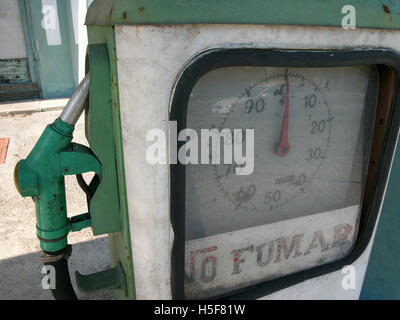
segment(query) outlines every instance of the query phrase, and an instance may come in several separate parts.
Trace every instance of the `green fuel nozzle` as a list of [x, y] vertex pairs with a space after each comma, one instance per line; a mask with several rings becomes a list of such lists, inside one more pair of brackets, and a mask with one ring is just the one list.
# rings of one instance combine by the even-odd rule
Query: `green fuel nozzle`
[[57, 118], [53, 124], [47, 126], [33, 149], [27, 158], [18, 162], [15, 171], [17, 189], [23, 197], [32, 197], [35, 204], [37, 223], [37, 235], [40, 241], [41, 247], [44, 251], [53, 252], [61, 250], [67, 246], [67, 235], [69, 232], [69, 222], [67, 216], [64, 177], [60, 172], [59, 161], [59, 153], [67, 150], [71, 148], [72, 134], [75, 127], [68, 124]]
[[65, 190], [65, 176], [81, 174], [85, 172], [94, 171], [101, 179], [101, 165], [90, 149], [82, 145], [72, 143], [72, 136], [75, 124], [85, 107], [88, 99], [90, 77], [88, 73], [72, 96], [60, 117], [51, 124], [47, 126], [36, 144], [26, 159], [19, 161], [15, 167], [14, 176], [16, 188], [23, 197], [32, 197], [35, 204], [37, 223], [37, 234], [42, 250], [48, 253], [59, 252], [67, 247], [67, 236], [70, 231], [77, 231], [91, 225], [90, 214], [86, 213], [69, 219], [67, 213]]

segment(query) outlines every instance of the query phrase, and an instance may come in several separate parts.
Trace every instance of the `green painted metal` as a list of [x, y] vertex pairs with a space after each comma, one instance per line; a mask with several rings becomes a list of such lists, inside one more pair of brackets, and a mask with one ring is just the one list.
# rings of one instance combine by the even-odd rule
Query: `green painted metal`
[[397, 146], [397, 151], [393, 163], [390, 177], [379, 221], [369, 262], [364, 280], [360, 299], [400, 299], [400, 257], [399, 253], [400, 233], [400, 216], [399, 212], [400, 204], [400, 198], [397, 193], [400, 187], [400, 141]]
[[85, 228], [91, 227], [92, 223], [91, 222], [91, 218], [90, 213], [85, 213], [72, 217], [70, 220], [70, 231], [75, 232], [77, 232]]
[[[17, 165], [18, 189], [23, 197], [32, 196], [35, 203], [37, 222], [37, 231], [38, 237], [41, 237], [40, 243], [43, 250], [53, 252], [65, 248], [67, 244], [68, 222], [66, 211], [65, 189], [64, 184], [64, 177], [58, 174], [58, 163], [54, 155], [58, 152], [67, 149], [70, 145], [72, 138], [72, 134], [74, 127], [66, 124], [58, 119], [51, 125], [47, 126], [37, 143], [26, 160], [21, 160]], [[47, 240], [60, 239], [57, 241], [47, 241]]]
[[[108, 235], [112, 265], [116, 266], [120, 263], [126, 278], [126, 293], [119, 290], [115, 292], [116, 299], [136, 299], [135, 288], [129, 221], [127, 205], [126, 187], [122, 141], [118, 89], [118, 78], [116, 60], [115, 35], [113, 27], [96, 27], [88, 27], [89, 53], [89, 61], [91, 76], [90, 103], [86, 126], [88, 140], [91, 147], [103, 164], [103, 157], [108, 157], [114, 161], [114, 167], [110, 166], [103, 170], [104, 178], [108, 173], [114, 174], [117, 182], [116, 190], [119, 204], [110, 209], [119, 213], [122, 230]], [[99, 208], [112, 199], [109, 195], [98, 190], [98, 199], [92, 199], [93, 207], [97, 201]], [[92, 73], [101, 68], [98, 74], [104, 77], [96, 81], [97, 76]], [[94, 96], [102, 98], [94, 100]], [[110, 123], [113, 127], [110, 132]], [[107, 83], [107, 89], [103, 86]], [[93, 95], [93, 91], [99, 94]]]
[[99, 177], [101, 181], [102, 178], [102, 167], [99, 161], [93, 155], [90, 149], [85, 146], [73, 143], [71, 145], [71, 151], [63, 151], [57, 154], [58, 159], [59, 163], [59, 175], [76, 175], [85, 172], [94, 171]]
[[350, 2], [346, 0], [303, 0], [299, 1], [287, 0], [255, 0], [249, 1], [235, 0], [113, 0], [96, 0], [89, 8], [86, 21], [86, 25], [116, 25], [139, 24], [190, 24], [217, 23], [226, 24], [230, 23], [251, 24], [286, 25], [328, 26], [333, 27], [340, 27], [343, 16], [342, 11], [343, 6], [351, 4], [356, 10], [356, 27], [361, 28], [400, 29], [400, 2], [395, 0], [354, 0]]
[[[113, 125], [110, 119], [112, 119], [111, 96], [111, 78], [106, 45], [89, 45], [89, 64], [91, 76], [89, 102], [89, 112], [87, 115], [87, 128], [88, 138], [92, 150], [101, 161], [104, 174], [98, 187], [90, 203], [92, 216], [92, 227], [94, 235], [116, 232], [121, 231], [120, 212], [115, 156], [115, 144], [113, 138]], [[104, 148], [106, 146], [111, 152]]]
[[126, 281], [124, 271], [121, 265], [117, 263], [117, 266], [113, 268], [95, 273], [88, 275], [83, 275], [78, 272], [75, 273], [76, 280], [78, 288], [81, 292], [89, 293], [101, 290], [107, 289], [116, 290], [121, 292], [126, 296]]
[[64, 175], [94, 171], [101, 176], [101, 166], [98, 160], [92, 155], [87, 147], [71, 143], [74, 127], [57, 118], [53, 124], [47, 126], [35, 146], [26, 159], [18, 162], [15, 171], [15, 180], [17, 189], [23, 197], [31, 197], [35, 203], [37, 223], [37, 235], [40, 241], [40, 245], [43, 250], [49, 252], [55, 252], [67, 247], [67, 236], [69, 232], [79, 230], [89, 225], [90, 218], [86, 215], [76, 217], [71, 220], [67, 218]]

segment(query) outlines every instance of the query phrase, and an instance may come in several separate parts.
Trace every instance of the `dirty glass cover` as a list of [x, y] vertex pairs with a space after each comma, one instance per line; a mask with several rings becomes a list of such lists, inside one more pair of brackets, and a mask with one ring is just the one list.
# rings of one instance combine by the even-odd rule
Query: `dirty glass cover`
[[[254, 129], [254, 165], [251, 175], [236, 175], [241, 164], [233, 163], [186, 165], [185, 294], [186, 298], [203, 298], [220, 296], [238, 289], [340, 259], [349, 254], [356, 239], [364, 184], [374, 121], [379, 79], [375, 66], [356, 66], [336, 68], [225, 67], [213, 70], [202, 76], [193, 89], [188, 103], [187, 127], [196, 130], [201, 137], [200, 129], [241, 129], [242, 134], [236, 141], [242, 142], [244, 151], [247, 143], [245, 129]], [[221, 140], [220, 154], [223, 160], [224, 152]]]

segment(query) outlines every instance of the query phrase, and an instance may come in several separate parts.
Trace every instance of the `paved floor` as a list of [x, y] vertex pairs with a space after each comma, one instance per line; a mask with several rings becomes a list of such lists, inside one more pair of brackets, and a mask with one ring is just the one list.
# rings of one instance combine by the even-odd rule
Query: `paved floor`
[[[29, 198], [22, 198], [15, 189], [13, 178], [14, 165], [20, 160], [25, 158], [33, 147], [46, 125], [54, 121], [60, 114], [60, 110], [43, 112], [31, 113], [4, 114], [0, 115], [0, 138], [9, 136], [10, 140], [5, 164], [0, 164], [0, 299], [52, 299], [51, 293], [41, 288], [42, 272], [42, 264], [37, 261], [40, 251], [39, 243], [35, 234], [35, 228], [36, 220], [33, 201]], [[69, 260], [71, 276], [75, 285], [74, 274], [75, 270], [79, 270], [82, 275], [106, 269], [110, 267], [107, 239], [103, 236], [94, 237], [90, 228], [78, 232], [69, 234], [69, 243], [73, 245], [72, 256]], [[68, 215], [70, 216], [86, 212], [87, 208], [85, 197], [74, 177], [66, 177]], [[76, 127], [73, 141], [88, 145], [84, 135], [84, 117], [82, 116]], [[90, 295], [78, 294], [79, 299], [112, 299], [113, 295], [111, 291], [105, 291]]]

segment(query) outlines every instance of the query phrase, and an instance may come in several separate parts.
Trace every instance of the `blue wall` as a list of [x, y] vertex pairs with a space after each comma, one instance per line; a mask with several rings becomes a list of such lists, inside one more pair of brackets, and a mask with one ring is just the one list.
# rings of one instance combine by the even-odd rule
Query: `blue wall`
[[49, 42], [46, 33], [46, 29], [42, 26], [42, 22], [47, 13], [43, 11], [41, 0], [20, 0], [20, 7], [25, 6], [25, 13], [21, 10], [23, 17], [25, 36], [28, 39], [27, 44], [31, 43], [31, 48], [32, 54], [28, 57], [31, 67], [35, 74], [36, 81], [40, 88], [41, 98], [55, 98], [70, 97], [78, 83], [78, 46], [75, 42], [73, 23], [70, 0], [56, 0], [58, 22], [55, 28], [59, 30], [60, 39], [60, 43], [56, 44]]
[[400, 239], [400, 148], [398, 144], [396, 154], [394, 159], [390, 178], [375, 238], [361, 294], [359, 299], [400, 299], [400, 253], [399, 249]]

